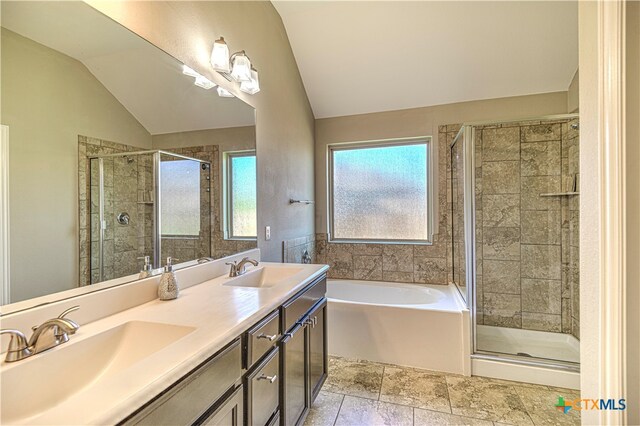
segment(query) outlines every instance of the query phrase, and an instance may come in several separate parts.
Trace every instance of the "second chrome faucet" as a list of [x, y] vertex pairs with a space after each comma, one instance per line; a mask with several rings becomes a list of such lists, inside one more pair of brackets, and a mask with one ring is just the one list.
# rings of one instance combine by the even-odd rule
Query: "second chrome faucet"
[[259, 262], [257, 260], [249, 259], [248, 257], [244, 257], [243, 259], [238, 262], [234, 261], [232, 262], [228, 262], [225, 264], [230, 266], [229, 277], [237, 277], [243, 275], [246, 271], [246, 263], [250, 263], [254, 266], [258, 266]]

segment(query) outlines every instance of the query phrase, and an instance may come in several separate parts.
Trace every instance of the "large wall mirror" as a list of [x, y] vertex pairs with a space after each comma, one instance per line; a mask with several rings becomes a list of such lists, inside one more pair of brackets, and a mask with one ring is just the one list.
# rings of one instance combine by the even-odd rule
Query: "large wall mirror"
[[152, 269], [162, 268], [167, 257], [177, 259], [175, 263], [189, 265], [200, 259], [217, 258], [256, 247], [256, 198], [255, 109], [234, 97], [220, 97], [216, 90], [195, 85], [193, 76], [183, 74], [183, 64], [83, 2], [35, 2], [1, 1], [1, 105], [2, 143], [8, 147], [8, 156], [2, 155], [0, 167], [8, 167], [9, 188], [1, 194], [9, 206], [9, 234], [1, 237], [8, 240], [9, 279], [3, 287], [3, 305], [102, 282], [121, 283], [139, 279], [146, 257]]

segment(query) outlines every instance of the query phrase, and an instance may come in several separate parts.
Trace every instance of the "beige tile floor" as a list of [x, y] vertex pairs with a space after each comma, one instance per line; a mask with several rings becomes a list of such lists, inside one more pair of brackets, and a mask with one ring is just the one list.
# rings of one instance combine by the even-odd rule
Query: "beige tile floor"
[[329, 365], [329, 377], [313, 405], [305, 423], [309, 426], [417, 425], [463, 425], [496, 426], [505, 424], [518, 425], [580, 425], [579, 413], [571, 409], [567, 415], [554, 408], [559, 396], [569, 399], [579, 398], [579, 391], [479, 377], [467, 377], [399, 366], [331, 357]]

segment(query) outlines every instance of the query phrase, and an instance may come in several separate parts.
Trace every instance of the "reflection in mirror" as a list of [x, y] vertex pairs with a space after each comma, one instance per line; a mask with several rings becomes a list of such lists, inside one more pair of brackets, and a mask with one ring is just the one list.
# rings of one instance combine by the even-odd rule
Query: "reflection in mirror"
[[[10, 281], [6, 284], [10, 297], [5, 304], [106, 281], [116, 284], [138, 279], [148, 256], [151, 270], [160, 268], [169, 256], [188, 264], [202, 257], [221, 257], [256, 246], [255, 110], [237, 98], [220, 98], [216, 91], [194, 85], [194, 78], [183, 74], [183, 64], [82, 2], [24, 2], [2, 1], [1, 44], [1, 124], [8, 129], [9, 157], [0, 159], [0, 165], [9, 169], [9, 194], [0, 194], [9, 204], [10, 237], [9, 242]], [[227, 168], [227, 158], [252, 159]]]

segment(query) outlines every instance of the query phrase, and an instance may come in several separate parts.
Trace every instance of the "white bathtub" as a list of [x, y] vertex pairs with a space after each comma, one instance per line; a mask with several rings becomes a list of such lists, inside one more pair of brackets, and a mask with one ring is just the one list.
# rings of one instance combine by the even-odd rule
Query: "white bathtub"
[[469, 375], [470, 365], [469, 313], [455, 286], [422, 285], [350, 280], [328, 280], [328, 348], [331, 355]]

